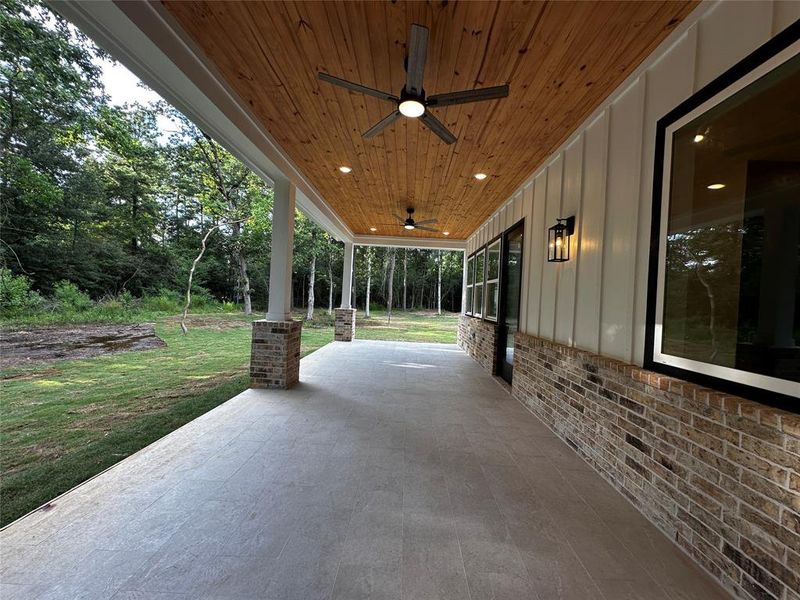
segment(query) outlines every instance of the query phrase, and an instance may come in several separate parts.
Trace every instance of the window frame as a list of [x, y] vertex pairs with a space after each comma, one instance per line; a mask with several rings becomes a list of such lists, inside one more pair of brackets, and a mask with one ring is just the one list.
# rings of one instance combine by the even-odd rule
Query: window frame
[[[499, 314], [499, 306], [500, 302], [499, 293], [501, 276], [502, 256], [502, 233], [485, 245], [485, 260], [484, 295], [484, 301], [483, 305], [484, 311], [484, 320], [494, 322], [498, 322]], [[498, 292], [498, 302], [493, 316], [486, 314], [486, 309], [489, 296], [489, 285], [493, 283], [496, 284]], [[488, 258], [490, 250], [493, 246], [497, 246], [498, 260], [497, 272], [496, 277], [489, 279], [489, 262]]]
[[[473, 311], [473, 316], [482, 320], [485, 320], [483, 316], [483, 311], [485, 307], [485, 286], [487, 262], [486, 259], [486, 244], [478, 249], [474, 252], [475, 260], [475, 267], [474, 271], [475, 275], [475, 281], [473, 287], [473, 301], [472, 305]], [[479, 254], [483, 256], [483, 266], [480, 284], [478, 281], [478, 269], [477, 267]], [[480, 312], [475, 311], [476, 304], [475, 300], [477, 299], [479, 293], [480, 295], [481, 303]], [[478, 290], [478, 286], [480, 286], [480, 290]]]
[[[468, 316], [473, 316], [472, 310], [473, 306], [473, 293], [475, 273], [475, 258], [476, 252], [474, 252], [467, 256], [467, 271], [466, 273], [467, 277], [465, 303], [465, 310], [464, 314]], [[472, 265], [472, 276], [470, 279], [470, 262]]]
[[667, 114], [657, 122], [653, 190], [647, 310], [645, 329], [644, 367], [652, 370], [800, 413], [800, 387], [797, 382], [667, 354], [661, 351], [662, 347], [667, 241], [667, 224], [669, 219], [672, 149], [673, 134], [680, 128], [742, 90], [750, 84], [800, 53], [800, 24], [795, 24], [776, 36]]

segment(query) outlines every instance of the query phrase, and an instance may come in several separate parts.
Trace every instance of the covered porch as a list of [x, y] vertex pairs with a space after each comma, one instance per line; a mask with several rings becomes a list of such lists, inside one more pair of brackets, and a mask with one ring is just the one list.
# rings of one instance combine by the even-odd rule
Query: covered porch
[[[788, 339], [783, 358], [719, 369], [716, 337], [703, 360], [660, 353], [667, 249], [669, 159], [666, 117], [687, 119], [713, 99], [721, 106], [749, 81], [788, 64], [786, 82], [796, 81], [800, 28], [797, 2], [507, 3], [332, 3], [94, 2], [75, 0], [52, 5], [273, 187], [268, 313], [253, 328], [251, 383], [251, 389], [3, 530], [3, 598], [223, 599], [404, 598], [712, 599], [726, 596], [790, 600], [800, 594], [800, 441], [798, 345]], [[457, 346], [358, 341], [351, 298], [354, 248], [360, 244], [464, 251], [464, 294]], [[291, 313], [292, 252], [296, 208], [344, 245], [344, 258], [335, 342], [299, 361], [300, 328]], [[748, 171], [743, 163], [720, 177], [696, 182], [699, 209], [676, 220], [717, 222], [717, 210], [745, 206]], [[788, 285], [775, 318], [765, 307], [762, 327], [771, 337], [794, 320], [797, 292]], [[416, 26], [431, 32], [427, 101], [410, 49], [423, 47]], [[716, 143], [708, 128], [686, 129], [679, 158], [700, 156], [702, 140]], [[685, 285], [679, 317], [691, 317], [698, 297]], [[679, 340], [692, 349], [691, 323], [678, 320]], [[727, 280], [739, 280], [739, 251], [721, 253], [736, 264]], [[470, 109], [459, 107], [465, 93], [487, 96]], [[781, 179], [785, 171], [761, 166], [760, 176]], [[492, 376], [509, 366], [510, 390]], [[399, 116], [409, 97], [422, 112]], [[796, 230], [775, 235], [796, 248]], [[726, 205], [718, 191], [742, 192]], [[775, 260], [765, 249], [766, 267], [794, 261]]]
[[248, 390], [2, 531], [3, 598], [191, 599], [440, 598], [552, 599], [691, 598], [706, 600], [725, 597], [711, 580], [564, 443], [455, 345], [358, 341], [330, 344], [302, 360], [303, 382], [290, 391]]

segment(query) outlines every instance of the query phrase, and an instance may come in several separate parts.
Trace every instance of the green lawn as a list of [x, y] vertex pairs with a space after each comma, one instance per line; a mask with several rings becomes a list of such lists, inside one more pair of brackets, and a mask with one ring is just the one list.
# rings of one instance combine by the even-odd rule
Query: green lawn
[[[250, 346], [249, 320], [236, 314], [210, 314], [197, 316], [186, 337], [181, 334], [175, 318], [160, 318], [155, 331], [168, 344], [165, 348], [105, 355], [81, 360], [61, 360], [34, 367], [2, 370], [2, 417], [0, 421], [0, 524], [4, 525], [40, 505], [239, 393], [248, 386], [247, 368]], [[457, 314], [436, 315], [398, 312], [389, 325], [384, 313], [374, 313], [369, 320], [358, 319], [357, 338], [455, 343]], [[320, 314], [316, 322], [304, 324], [301, 351], [304, 356], [334, 339], [330, 317]]]

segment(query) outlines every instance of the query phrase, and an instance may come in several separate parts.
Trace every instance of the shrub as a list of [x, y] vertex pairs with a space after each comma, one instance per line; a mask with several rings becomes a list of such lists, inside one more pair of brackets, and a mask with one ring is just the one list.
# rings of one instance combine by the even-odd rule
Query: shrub
[[25, 275], [15, 275], [8, 269], [4, 268], [0, 268], [0, 311], [11, 314], [26, 311], [32, 311], [41, 307], [43, 300], [38, 293], [30, 289], [30, 281]]
[[201, 287], [197, 286], [198, 287], [193, 287], [192, 292], [191, 305], [190, 310], [193, 309], [202, 310], [217, 306], [218, 302], [208, 291]]
[[130, 291], [126, 290], [117, 295], [117, 300], [123, 307], [128, 308], [132, 307], [135, 304], [136, 300], [133, 296]]
[[53, 297], [58, 308], [63, 311], [81, 311], [89, 309], [93, 304], [89, 296], [78, 288], [78, 286], [66, 280], [62, 280], [55, 285], [54, 290]]
[[142, 306], [147, 310], [156, 312], [177, 313], [182, 310], [182, 297], [176, 292], [163, 288], [155, 295], [147, 295], [142, 298]]

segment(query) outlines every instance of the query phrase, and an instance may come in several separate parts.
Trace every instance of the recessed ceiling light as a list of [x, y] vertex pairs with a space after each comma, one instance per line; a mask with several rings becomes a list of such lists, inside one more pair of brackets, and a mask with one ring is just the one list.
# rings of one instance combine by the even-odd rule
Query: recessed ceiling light
[[480, 181], [481, 181], [487, 178], [487, 174], [485, 173], [476, 173], [474, 176], [474, 178]]
[[425, 111], [425, 106], [419, 101], [412, 99], [408, 99], [401, 101], [398, 107], [399, 112], [403, 115], [410, 118], [416, 118], [421, 116]]
[[726, 187], [726, 185], [722, 183], [715, 183], [707, 186], [708, 190], [718, 190], [722, 189]]
[[348, 166], [344, 166], [344, 165], [339, 167], [339, 171], [346, 174], [351, 172], [352, 170], [352, 168]]
[[450, 232], [448, 231], [444, 231], [443, 234], [445, 236], [449, 236]]
[[373, 227], [370, 227], [370, 231], [373, 232], [377, 231], [377, 228]]
[[694, 144], [695, 143], [698, 143], [704, 140], [705, 138], [706, 137], [702, 134], [696, 134], [693, 139]]

